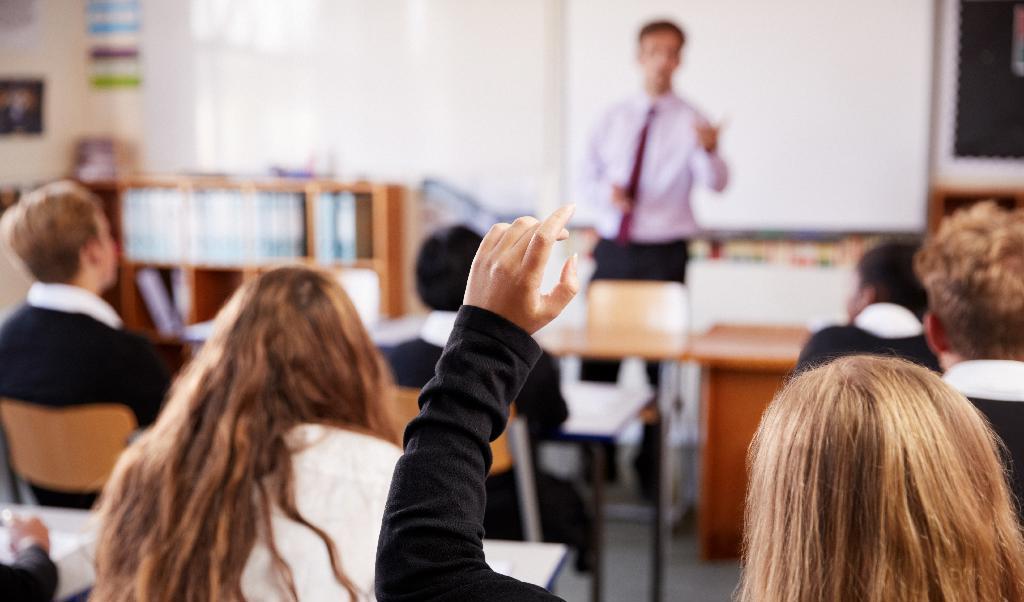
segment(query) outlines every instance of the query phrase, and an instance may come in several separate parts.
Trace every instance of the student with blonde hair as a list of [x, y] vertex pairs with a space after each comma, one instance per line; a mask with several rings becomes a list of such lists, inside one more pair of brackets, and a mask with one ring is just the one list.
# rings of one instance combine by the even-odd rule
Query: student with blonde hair
[[916, 271], [928, 294], [929, 310], [924, 321], [926, 337], [945, 371], [945, 380], [966, 397], [984, 414], [1006, 447], [1005, 461], [1012, 474], [1012, 484], [1019, 504], [1024, 496], [1024, 209], [1005, 210], [990, 201], [959, 212], [943, 221], [937, 233], [926, 241], [916, 258]]
[[[0, 220], [0, 235], [5, 251], [35, 279], [24, 304], [17, 308], [0, 327], [0, 396], [52, 407], [97, 403], [121, 403], [132, 409], [140, 426], [149, 426], [156, 418], [169, 383], [169, 373], [147, 338], [125, 331], [120, 316], [101, 296], [115, 286], [118, 276], [118, 250], [98, 198], [83, 187], [68, 180], [45, 185], [30, 193], [5, 212]], [[90, 508], [95, 500], [95, 494], [76, 495], [49, 490], [32, 484], [35, 497], [42, 505]]]
[[802, 374], [788, 384], [765, 413], [750, 449], [750, 472], [746, 508], [743, 576], [738, 598], [744, 602], [763, 601], [817, 602], [823, 600], [897, 601], [926, 600], [1024, 600], [1024, 547], [1007, 484], [997, 453], [998, 440], [972, 405], [931, 370], [897, 359], [851, 355]]
[[388, 403], [393, 387], [387, 367], [368, 336], [350, 300], [332, 275], [301, 266], [273, 270], [243, 285], [217, 317], [212, 336], [175, 383], [157, 423], [124, 453], [100, 499], [95, 599], [104, 601], [295, 600], [372, 600], [375, 548], [392, 472], [401, 452]]

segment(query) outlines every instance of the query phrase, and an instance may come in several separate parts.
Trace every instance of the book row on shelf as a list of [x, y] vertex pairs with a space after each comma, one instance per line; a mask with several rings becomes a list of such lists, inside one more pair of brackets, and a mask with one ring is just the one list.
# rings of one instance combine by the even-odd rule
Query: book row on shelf
[[126, 259], [137, 262], [235, 265], [293, 259], [307, 256], [307, 241], [311, 236], [315, 243], [315, 255], [320, 262], [351, 261], [373, 257], [371, 199], [347, 192], [319, 194], [315, 202], [313, 232], [307, 232], [306, 199], [302, 192], [258, 191], [215, 189], [188, 191], [177, 188], [134, 188], [126, 191], [123, 204], [124, 250]]
[[850, 235], [834, 240], [745, 239], [716, 240], [710, 239], [698, 239], [691, 241], [689, 249], [691, 260], [714, 260], [805, 267], [851, 267], [856, 265], [865, 251], [880, 243], [894, 239], [905, 240], [907, 236], [889, 236], [881, 234], [866, 235]]

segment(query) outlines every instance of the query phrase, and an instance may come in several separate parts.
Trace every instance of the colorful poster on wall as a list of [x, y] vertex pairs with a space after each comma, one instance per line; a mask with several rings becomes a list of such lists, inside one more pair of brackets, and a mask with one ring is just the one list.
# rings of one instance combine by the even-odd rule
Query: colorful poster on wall
[[87, 6], [91, 72], [91, 82], [94, 88], [129, 88], [138, 87], [141, 82], [141, 74], [139, 54], [139, 46], [141, 23], [141, 7], [138, 0], [89, 0]]
[[0, 136], [19, 135], [23, 134], [32, 135], [43, 134], [43, 98], [44, 84], [42, 79], [5, 79], [0, 81]]

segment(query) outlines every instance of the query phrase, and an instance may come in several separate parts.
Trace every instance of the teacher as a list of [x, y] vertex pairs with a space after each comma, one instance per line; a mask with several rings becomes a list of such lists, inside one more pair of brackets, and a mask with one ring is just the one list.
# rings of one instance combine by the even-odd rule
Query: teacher
[[643, 75], [644, 91], [610, 107], [597, 124], [590, 139], [585, 160], [583, 189], [596, 217], [596, 229], [601, 238], [594, 251], [596, 270], [592, 279], [636, 279], [686, 282], [687, 240], [699, 231], [692, 210], [690, 196], [695, 182], [719, 192], [726, 187], [729, 169], [719, 154], [719, 126], [713, 125], [689, 103], [674, 92], [671, 78], [680, 65], [686, 37], [681, 27], [671, 21], [654, 21], [643, 26], [639, 32], [637, 61]]

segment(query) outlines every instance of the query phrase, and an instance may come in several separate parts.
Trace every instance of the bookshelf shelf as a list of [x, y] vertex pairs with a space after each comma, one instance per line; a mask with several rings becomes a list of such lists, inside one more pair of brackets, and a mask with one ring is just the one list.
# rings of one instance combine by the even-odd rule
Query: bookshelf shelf
[[943, 218], [958, 210], [984, 200], [993, 200], [1001, 206], [1008, 208], [1024, 208], [1024, 187], [988, 187], [947, 186], [943, 187], [935, 187], [932, 192], [930, 201], [928, 227], [929, 232], [936, 232]]
[[174, 370], [180, 367], [189, 351], [178, 335], [157, 327], [139, 280], [149, 280], [150, 293], [154, 282], [163, 282], [182, 326], [210, 321], [241, 283], [282, 265], [316, 265], [332, 270], [363, 269], [376, 271], [380, 286], [380, 314], [389, 318], [404, 315], [405, 283], [402, 269], [405, 189], [397, 185], [366, 182], [309, 181], [154, 175], [82, 183], [101, 198], [114, 236], [123, 248], [119, 283], [107, 298], [120, 312], [128, 328], [148, 335]]

